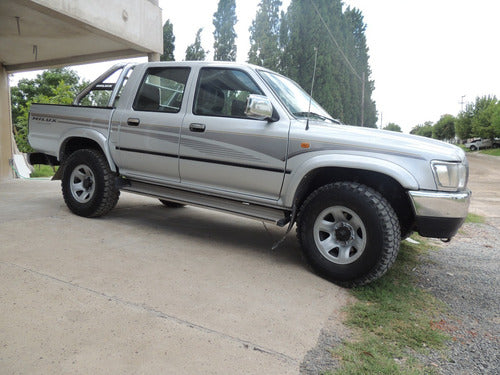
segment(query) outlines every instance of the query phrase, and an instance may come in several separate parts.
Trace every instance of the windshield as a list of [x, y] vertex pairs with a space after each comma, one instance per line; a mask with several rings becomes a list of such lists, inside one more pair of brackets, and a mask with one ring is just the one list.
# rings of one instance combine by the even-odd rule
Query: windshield
[[337, 123], [341, 123], [337, 120], [334, 120], [320, 105], [313, 100], [310, 100], [310, 96], [297, 84], [293, 81], [283, 76], [267, 71], [259, 71], [260, 74], [267, 83], [286, 107], [290, 113], [297, 117], [307, 118], [308, 117], [325, 121], [331, 121]]

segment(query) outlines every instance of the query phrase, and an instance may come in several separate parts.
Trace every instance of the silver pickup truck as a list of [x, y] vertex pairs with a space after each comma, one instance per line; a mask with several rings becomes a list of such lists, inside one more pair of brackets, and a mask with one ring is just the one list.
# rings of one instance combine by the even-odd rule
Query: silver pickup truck
[[37, 152], [30, 155], [31, 163], [61, 165], [54, 178], [61, 179], [64, 199], [69, 209], [77, 215], [88, 217], [103, 216], [116, 205], [121, 190], [156, 197], [169, 208], [189, 204], [241, 215], [291, 228], [296, 223], [298, 237], [305, 259], [318, 274], [343, 286], [365, 284], [383, 275], [395, 261], [401, 240], [416, 230], [422, 236], [449, 239], [455, 234], [467, 215], [471, 191], [467, 190], [468, 162], [462, 149], [445, 143], [414, 136], [344, 125], [334, 119], [290, 79], [263, 68], [245, 64], [210, 62], [117, 64], [91, 84], [76, 97], [72, 106], [33, 104], [29, 118], [29, 142]]

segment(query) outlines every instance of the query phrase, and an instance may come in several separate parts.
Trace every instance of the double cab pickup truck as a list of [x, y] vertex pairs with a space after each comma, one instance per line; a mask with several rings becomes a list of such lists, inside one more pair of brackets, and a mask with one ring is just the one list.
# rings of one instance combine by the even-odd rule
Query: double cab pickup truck
[[53, 179], [62, 179], [62, 192], [66, 204], [73, 213], [85, 217], [100, 217], [116, 206], [121, 190], [157, 198], [168, 207], [193, 205], [248, 217], [290, 228], [296, 223], [298, 237], [305, 259], [316, 273], [336, 283], [347, 287], [367, 283], [383, 275], [395, 261], [401, 241], [415, 231], [422, 236], [449, 239], [454, 236], [466, 217], [471, 193], [467, 188], [468, 162], [461, 148], [439, 141], [392, 132], [345, 125], [333, 118], [293, 81], [272, 71], [254, 65], [219, 62], [157, 62], [153, 63], [115, 65], [78, 94], [71, 106], [33, 104], [29, 116], [29, 142], [37, 152], [30, 155], [31, 164], [61, 165]]

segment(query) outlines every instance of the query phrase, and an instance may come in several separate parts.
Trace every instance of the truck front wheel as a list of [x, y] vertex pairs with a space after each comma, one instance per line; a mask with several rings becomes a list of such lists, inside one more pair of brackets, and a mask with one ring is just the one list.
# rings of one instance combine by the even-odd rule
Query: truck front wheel
[[72, 212], [80, 216], [89, 217], [98, 217], [106, 214], [117, 204], [120, 193], [115, 184], [115, 174], [111, 171], [104, 155], [99, 151], [92, 149], [82, 149], [75, 152], [69, 156], [64, 165], [62, 180], [62, 190], [65, 203]]
[[303, 204], [300, 210], [297, 222], [297, 235], [302, 247], [304, 256], [315, 272], [324, 277], [342, 286], [350, 287], [368, 283], [382, 276], [393, 264], [398, 254], [400, 241], [400, 227], [396, 213], [384, 197], [373, 189], [361, 184], [352, 182], [338, 182], [321, 187], [312, 193]]

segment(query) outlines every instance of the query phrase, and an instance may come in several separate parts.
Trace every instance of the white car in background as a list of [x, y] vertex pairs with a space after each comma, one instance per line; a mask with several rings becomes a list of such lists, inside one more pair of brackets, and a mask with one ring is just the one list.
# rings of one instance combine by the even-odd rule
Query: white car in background
[[496, 137], [493, 141], [490, 139], [486, 139], [476, 138], [478, 139], [474, 139], [470, 142], [465, 143], [465, 147], [466, 147], [472, 151], [475, 151], [479, 149], [489, 148], [493, 147], [495, 148], [500, 147], [500, 139]]

